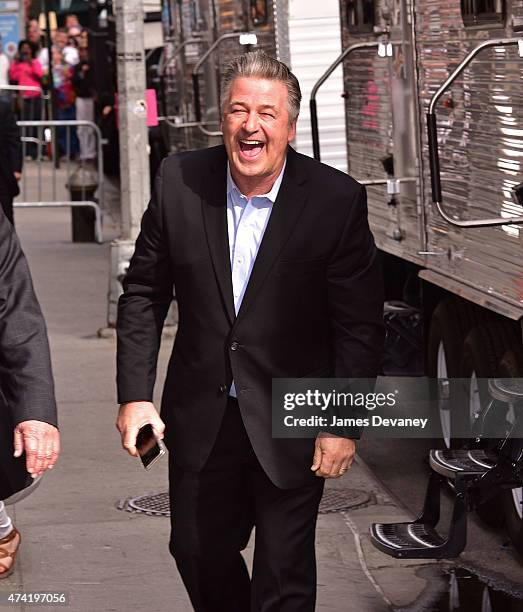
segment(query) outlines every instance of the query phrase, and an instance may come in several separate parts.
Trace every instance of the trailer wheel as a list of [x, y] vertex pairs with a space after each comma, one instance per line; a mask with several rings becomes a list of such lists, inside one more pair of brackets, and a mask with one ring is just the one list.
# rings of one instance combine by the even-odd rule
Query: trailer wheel
[[[470, 382], [463, 398], [465, 419], [466, 417], [471, 425], [475, 418], [486, 405], [490, 398], [488, 391], [487, 379], [498, 376], [501, 360], [508, 347], [513, 344], [514, 328], [509, 322], [490, 320], [472, 329], [467, 336], [464, 343], [460, 368], [460, 378], [469, 379]], [[477, 507], [477, 513], [484, 522], [490, 526], [499, 527], [504, 523], [504, 515], [499, 510], [501, 499], [497, 496]], [[487, 450], [493, 447], [492, 441], [485, 440], [481, 445]]]
[[[470, 328], [478, 323], [478, 313], [473, 306], [451, 296], [439, 302], [431, 317], [427, 347], [427, 373], [430, 379], [454, 379], [458, 377], [463, 343]], [[447, 448], [459, 446], [461, 441], [452, 439], [453, 420], [455, 429], [456, 424], [455, 419], [459, 416], [453, 404], [440, 394], [438, 402], [439, 421], [441, 426], [441, 433], [444, 443]], [[451, 392], [449, 396], [454, 397], [455, 393]]]
[[[510, 538], [518, 552], [523, 556], [523, 487], [503, 491], [502, 498], [503, 511], [505, 519], [505, 525]], [[523, 377], [523, 348], [520, 346], [507, 351], [500, 362], [498, 374], [500, 378], [519, 378]]]

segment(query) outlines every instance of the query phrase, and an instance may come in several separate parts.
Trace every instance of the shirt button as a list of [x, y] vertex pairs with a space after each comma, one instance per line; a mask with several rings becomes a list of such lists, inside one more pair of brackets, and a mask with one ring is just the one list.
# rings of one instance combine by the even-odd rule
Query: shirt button
[[230, 350], [232, 351], [236, 351], [239, 347], [239, 346], [238, 342], [234, 341], [230, 346]]

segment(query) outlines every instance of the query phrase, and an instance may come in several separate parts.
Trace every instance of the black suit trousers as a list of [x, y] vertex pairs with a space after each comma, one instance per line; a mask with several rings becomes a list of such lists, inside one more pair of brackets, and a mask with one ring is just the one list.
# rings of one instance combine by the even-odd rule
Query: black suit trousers
[[[183, 470], [177, 466], [175, 453], [170, 459], [171, 531], [170, 548], [196, 612], [313, 612], [315, 608], [316, 590], [315, 531], [317, 513], [324, 486], [322, 477], [312, 484], [292, 489], [280, 489], [269, 480], [255, 456], [235, 400], [230, 398], [213, 451], [200, 472]], [[251, 579], [240, 551], [247, 546], [253, 526], [256, 526], [254, 559]]]

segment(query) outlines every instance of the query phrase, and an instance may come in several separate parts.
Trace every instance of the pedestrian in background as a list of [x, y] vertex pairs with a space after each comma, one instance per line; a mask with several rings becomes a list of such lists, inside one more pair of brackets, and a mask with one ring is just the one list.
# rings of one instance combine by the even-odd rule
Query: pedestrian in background
[[37, 56], [40, 51], [43, 47], [42, 40], [42, 32], [36, 19], [30, 19], [27, 30], [27, 38], [34, 46], [36, 50]]
[[79, 62], [79, 55], [76, 46], [71, 44], [68, 32], [65, 28], [60, 28], [55, 32], [54, 45], [62, 55], [64, 60], [68, 65], [73, 66]]
[[[43, 71], [40, 63], [36, 58], [36, 47], [28, 40], [21, 40], [18, 46], [18, 52], [11, 65], [9, 73], [11, 81], [21, 86], [28, 86], [33, 89], [20, 91], [20, 117], [22, 121], [31, 121], [40, 120], [42, 116], [42, 83]], [[28, 142], [25, 146], [26, 155], [33, 159], [37, 159], [39, 152], [36, 142]], [[24, 130], [24, 135], [34, 139], [38, 136], [35, 128], [28, 128]]]
[[[28, 266], [13, 228], [4, 215], [0, 212], [0, 324], [0, 579], [7, 578], [13, 571], [21, 537], [5, 510], [4, 500], [28, 486], [30, 482], [52, 468], [58, 457], [60, 446], [51, 362], [45, 322], [34, 291]], [[0, 115], [0, 127], [4, 123]]]
[[35, 46], [36, 52], [36, 58], [40, 63], [44, 75], [43, 79], [44, 81], [49, 69], [48, 49], [45, 45], [43, 34], [37, 19], [31, 19], [28, 26], [28, 30], [27, 39]]
[[[89, 50], [87, 46], [79, 47], [80, 61], [74, 68], [73, 75], [73, 86], [76, 96], [76, 119], [94, 122], [94, 85], [92, 68], [89, 56]], [[96, 157], [96, 139], [94, 131], [90, 126], [79, 126], [77, 130], [79, 145], [79, 160], [85, 162], [92, 162]]]
[[13, 200], [19, 192], [19, 188], [18, 183], [21, 177], [23, 158], [19, 131], [14, 114], [11, 110], [10, 104], [4, 101], [0, 101], [0, 202], [3, 212], [9, 221], [14, 225], [13, 208]]
[[80, 44], [82, 29], [78, 26], [71, 26], [67, 31], [68, 35], [69, 45], [78, 49], [80, 48]]
[[[75, 95], [72, 82], [73, 74], [73, 66], [66, 61], [62, 48], [58, 46], [54, 46], [52, 59], [53, 81], [55, 95], [56, 109], [56, 120], [76, 120]], [[79, 149], [76, 127], [71, 127], [62, 126], [58, 128], [58, 139], [59, 155], [74, 158], [77, 154]]]
[[65, 17], [65, 19], [64, 26], [66, 30], [68, 30], [73, 27], [81, 28], [81, 27], [78, 16], [75, 14], [70, 14]]

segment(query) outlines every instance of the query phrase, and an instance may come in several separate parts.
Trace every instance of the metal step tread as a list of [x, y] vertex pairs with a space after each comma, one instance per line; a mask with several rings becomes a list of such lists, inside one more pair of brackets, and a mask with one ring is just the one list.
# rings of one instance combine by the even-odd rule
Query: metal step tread
[[456, 450], [452, 449], [447, 449], [443, 450], [431, 450], [429, 457], [431, 468], [436, 472], [448, 478], [465, 477], [476, 477], [485, 473], [495, 465], [495, 461], [486, 454], [484, 450], [478, 449], [469, 450], [463, 449]]
[[373, 544], [383, 552], [397, 558], [441, 558], [440, 550], [448, 543], [436, 530], [433, 526], [415, 522], [408, 523], [393, 523], [387, 524], [377, 523], [371, 524], [371, 539]]

